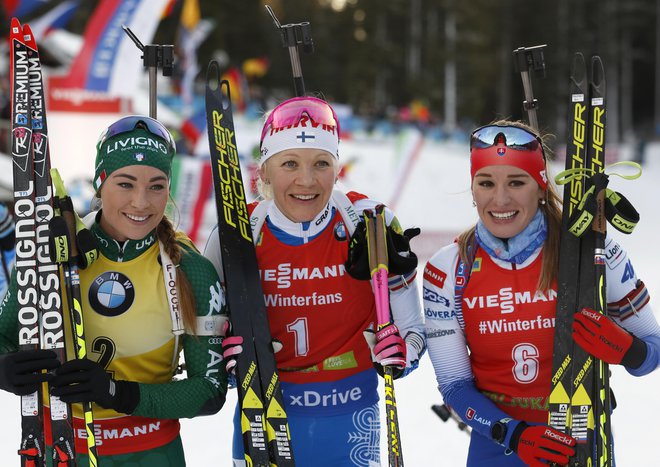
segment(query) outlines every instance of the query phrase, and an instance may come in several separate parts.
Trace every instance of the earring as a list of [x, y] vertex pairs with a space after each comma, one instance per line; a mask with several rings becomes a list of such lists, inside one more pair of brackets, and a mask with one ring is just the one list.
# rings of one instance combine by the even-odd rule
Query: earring
[[472, 202], [472, 206], [475, 207], [476, 207], [476, 201], [473, 200]]
[[544, 199], [540, 199], [539, 202], [540, 205], [544, 205], [546, 204], [546, 200]]

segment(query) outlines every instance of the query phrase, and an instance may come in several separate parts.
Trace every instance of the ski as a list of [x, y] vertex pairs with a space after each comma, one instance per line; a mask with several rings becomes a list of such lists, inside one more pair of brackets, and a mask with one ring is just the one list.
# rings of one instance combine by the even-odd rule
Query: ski
[[[54, 262], [50, 253], [50, 231], [49, 224], [54, 215], [50, 168], [50, 157], [43, 83], [39, 53], [36, 42], [29, 25], [23, 26], [23, 39], [28, 52], [29, 72], [29, 99], [31, 120], [34, 186], [37, 254], [39, 292], [39, 308], [41, 315], [41, 348], [54, 350], [60, 362], [66, 362], [64, 323], [64, 315], [62, 307], [60, 277], [58, 264]], [[50, 414], [50, 424], [52, 436], [53, 456], [53, 465], [60, 467], [75, 466], [74, 432], [72, 422], [71, 407], [57, 397], [49, 394], [49, 409], [45, 412]]]
[[[574, 56], [571, 72], [568, 127], [569, 137], [567, 143], [565, 169], [575, 175], [564, 179], [562, 228], [557, 289], [557, 303], [551, 388], [549, 399], [549, 425], [577, 439], [576, 453], [568, 465], [574, 466], [595, 465], [603, 467], [611, 465], [611, 443], [609, 385], [607, 365], [586, 353], [572, 339], [573, 314], [585, 307], [605, 311], [604, 238], [604, 214], [595, 221], [579, 212], [583, 198], [592, 187], [594, 176], [588, 179], [584, 174], [601, 174], [604, 168], [605, 102], [605, 81], [602, 63], [599, 57], [591, 57], [591, 77], [587, 79], [587, 68], [583, 55], [578, 53]], [[598, 188], [600, 197], [605, 196], [605, 185]]]
[[[587, 363], [584, 374], [594, 371], [590, 357], [573, 342], [571, 330], [573, 315], [577, 310], [581, 256], [581, 239], [569, 232], [569, 220], [581, 201], [584, 190], [584, 183], [581, 177], [575, 177], [565, 184], [563, 190], [563, 205], [562, 226], [557, 287], [557, 301], [553, 358], [552, 383], [549, 399], [549, 426], [574, 437], [577, 441], [576, 454], [571, 465], [586, 465], [591, 455], [591, 441], [593, 437], [593, 405], [591, 388], [585, 386], [583, 381], [574, 386], [574, 370], [582, 361], [582, 366]], [[578, 53], [574, 57], [571, 71], [569, 111], [567, 130], [569, 134], [566, 149], [565, 170], [583, 169], [585, 165], [588, 130], [588, 88], [586, 64], [582, 54]]]
[[223, 269], [226, 289], [226, 296], [233, 333], [244, 337], [243, 351], [238, 355], [236, 369], [245, 457], [248, 466], [267, 467], [273, 465], [280, 467], [295, 465], [291, 445], [290, 435], [271, 338], [255, 249], [253, 241], [240, 164], [235, 139], [229, 84], [226, 80], [221, 82], [218, 64], [213, 61], [208, 66], [206, 88], [206, 103], [207, 123]]
[[[581, 236], [582, 240], [580, 275], [580, 288], [577, 311], [583, 308], [590, 308], [601, 314], [605, 313], [607, 308], [605, 274], [605, 256], [604, 247], [607, 222], [604, 211], [607, 176], [597, 176], [603, 173], [605, 168], [606, 86], [603, 64], [599, 56], [594, 56], [591, 60], [589, 88], [589, 120], [587, 154], [585, 165], [590, 177], [584, 190], [595, 190], [592, 194], [596, 199], [597, 210], [590, 229]], [[585, 387], [591, 387], [594, 410], [594, 427], [593, 438], [595, 445], [595, 454], [594, 465], [601, 467], [612, 467], [612, 443], [610, 419], [611, 412], [608, 364], [600, 360], [594, 360], [594, 368], [584, 380]], [[573, 366], [574, 372], [580, 367]]]
[[[11, 143], [13, 163], [14, 207], [16, 242], [16, 259], [15, 266], [17, 289], [18, 315], [18, 342], [19, 350], [30, 350], [40, 348], [40, 321], [37, 264], [37, 250], [35, 216], [35, 184], [33, 179], [32, 122], [30, 107], [29, 61], [28, 49], [24, 43], [23, 30], [18, 19], [12, 18], [10, 29], [11, 64], [10, 69], [11, 101]], [[44, 420], [41, 387], [32, 394], [21, 396], [21, 424], [22, 432], [19, 452], [22, 467], [41, 467], [45, 465]]]

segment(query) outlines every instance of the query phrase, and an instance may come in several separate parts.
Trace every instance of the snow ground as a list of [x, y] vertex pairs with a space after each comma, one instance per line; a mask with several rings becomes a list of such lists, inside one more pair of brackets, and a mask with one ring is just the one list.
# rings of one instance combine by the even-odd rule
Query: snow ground
[[[396, 210], [403, 226], [419, 225], [425, 233], [414, 246], [423, 259], [452, 239], [453, 235], [474, 222], [476, 214], [471, 206], [466, 143], [426, 143], [396, 202]], [[431, 405], [441, 403], [430, 361], [424, 357], [417, 372], [395, 382], [404, 457], [408, 466], [464, 466], [469, 438], [452, 422], [443, 423], [430, 409]], [[613, 416], [613, 428], [617, 449], [617, 464], [621, 467], [657, 465], [655, 442], [660, 434], [655, 418], [660, 412], [660, 370], [642, 379], [632, 377], [619, 367], [613, 367], [612, 386], [616, 393], [618, 407]], [[632, 257], [638, 275], [648, 286], [659, 321], [660, 275], [657, 271], [660, 255], [653, 243], [660, 228], [660, 219], [657, 201], [660, 191], [656, 182], [660, 179], [660, 145], [650, 145], [644, 175], [637, 181], [625, 182], [613, 177], [611, 186], [626, 195], [642, 215], [640, 224], [631, 238], [621, 241]], [[390, 191], [395, 177], [397, 160], [394, 141], [382, 138], [363, 139], [357, 137], [342, 142], [342, 159], [357, 158], [344, 181], [345, 188], [354, 188], [376, 199], [391, 203], [394, 199]], [[231, 466], [231, 422], [237, 391], [231, 390], [225, 408], [217, 415], [182, 421], [182, 434], [189, 466]], [[3, 422], [0, 426], [0, 457], [2, 465], [18, 465], [17, 449], [20, 435], [19, 398], [1, 391], [0, 400]]]

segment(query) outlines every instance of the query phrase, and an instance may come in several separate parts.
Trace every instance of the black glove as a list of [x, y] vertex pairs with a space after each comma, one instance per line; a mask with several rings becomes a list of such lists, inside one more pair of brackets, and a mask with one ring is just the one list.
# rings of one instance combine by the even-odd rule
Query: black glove
[[0, 355], [0, 388], [6, 391], [19, 395], [27, 395], [35, 392], [41, 383], [51, 380], [53, 375], [44, 371], [49, 371], [55, 369], [60, 365], [56, 353], [51, 350], [36, 349], [32, 350], [21, 351]]
[[[413, 228], [405, 230], [402, 234], [395, 231], [391, 226], [386, 226], [386, 234], [388, 258], [388, 269], [390, 274], [397, 275], [404, 275], [413, 271], [417, 268], [418, 260], [416, 254], [410, 250], [410, 240], [421, 233], [419, 228]], [[350, 276], [359, 280], [367, 280], [371, 279], [368, 257], [368, 252], [366, 236], [366, 227], [364, 221], [360, 221], [357, 226], [349, 242], [348, 260], [345, 264], [346, 269]]]
[[134, 411], [140, 400], [139, 383], [129, 381], [115, 380], [99, 364], [87, 359], [75, 359], [65, 363], [55, 371], [55, 377], [50, 381], [51, 393], [67, 403], [93, 402], [105, 408], [128, 414]]

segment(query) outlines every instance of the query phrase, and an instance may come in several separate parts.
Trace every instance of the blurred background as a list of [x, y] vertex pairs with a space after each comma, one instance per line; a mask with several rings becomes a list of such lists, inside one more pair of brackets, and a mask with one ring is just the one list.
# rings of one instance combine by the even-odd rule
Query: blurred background
[[[600, 54], [606, 67], [608, 95], [608, 141], [614, 143], [656, 138], [660, 125], [660, 79], [659, 75], [660, 1], [654, 0], [502, 0], [495, 2], [484, 0], [241, 0], [155, 0], [148, 13], [154, 24], [134, 30], [144, 43], [174, 44], [175, 56], [173, 79], [161, 82], [163, 95], [202, 94], [206, 63], [216, 58], [238, 86], [233, 97], [240, 108], [258, 112], [293, 93], [289, 55], [263, 5], [270, 5], [282, 24], [310, 21], [315, 52], [308, 54], [301, 51], [301, 61], [308, 92], [320, 92], [330, 101], [347, 105], [352, 114], [365, 120], [356, 126], [415, 122], [433, 137], [448, 137], [501, 116], [522, 118], [523, 91], [520, 76], [514, 73], [512, 51], [517, 48], [545, 44], [546, 76], [532, 75], [535, 96], [538, 100], [540, 127], [563, 141], [568, 76], [572, 53]], [[3, 0], [2, 30], [6, 36], [11, 15], [33, 23], [65, 4], [73, 6], [69, 12], [37, 35], [45, 64], [61, 73], [72, 65], [91, 32], [86, 30], [95, 12], [112, 4], [128, 4], [123, 20], [128, 20], [139, 1]], [[110, 19], [100, 26], [114, 27]], [[131, 65], [139, 70], [139, 60]]]

